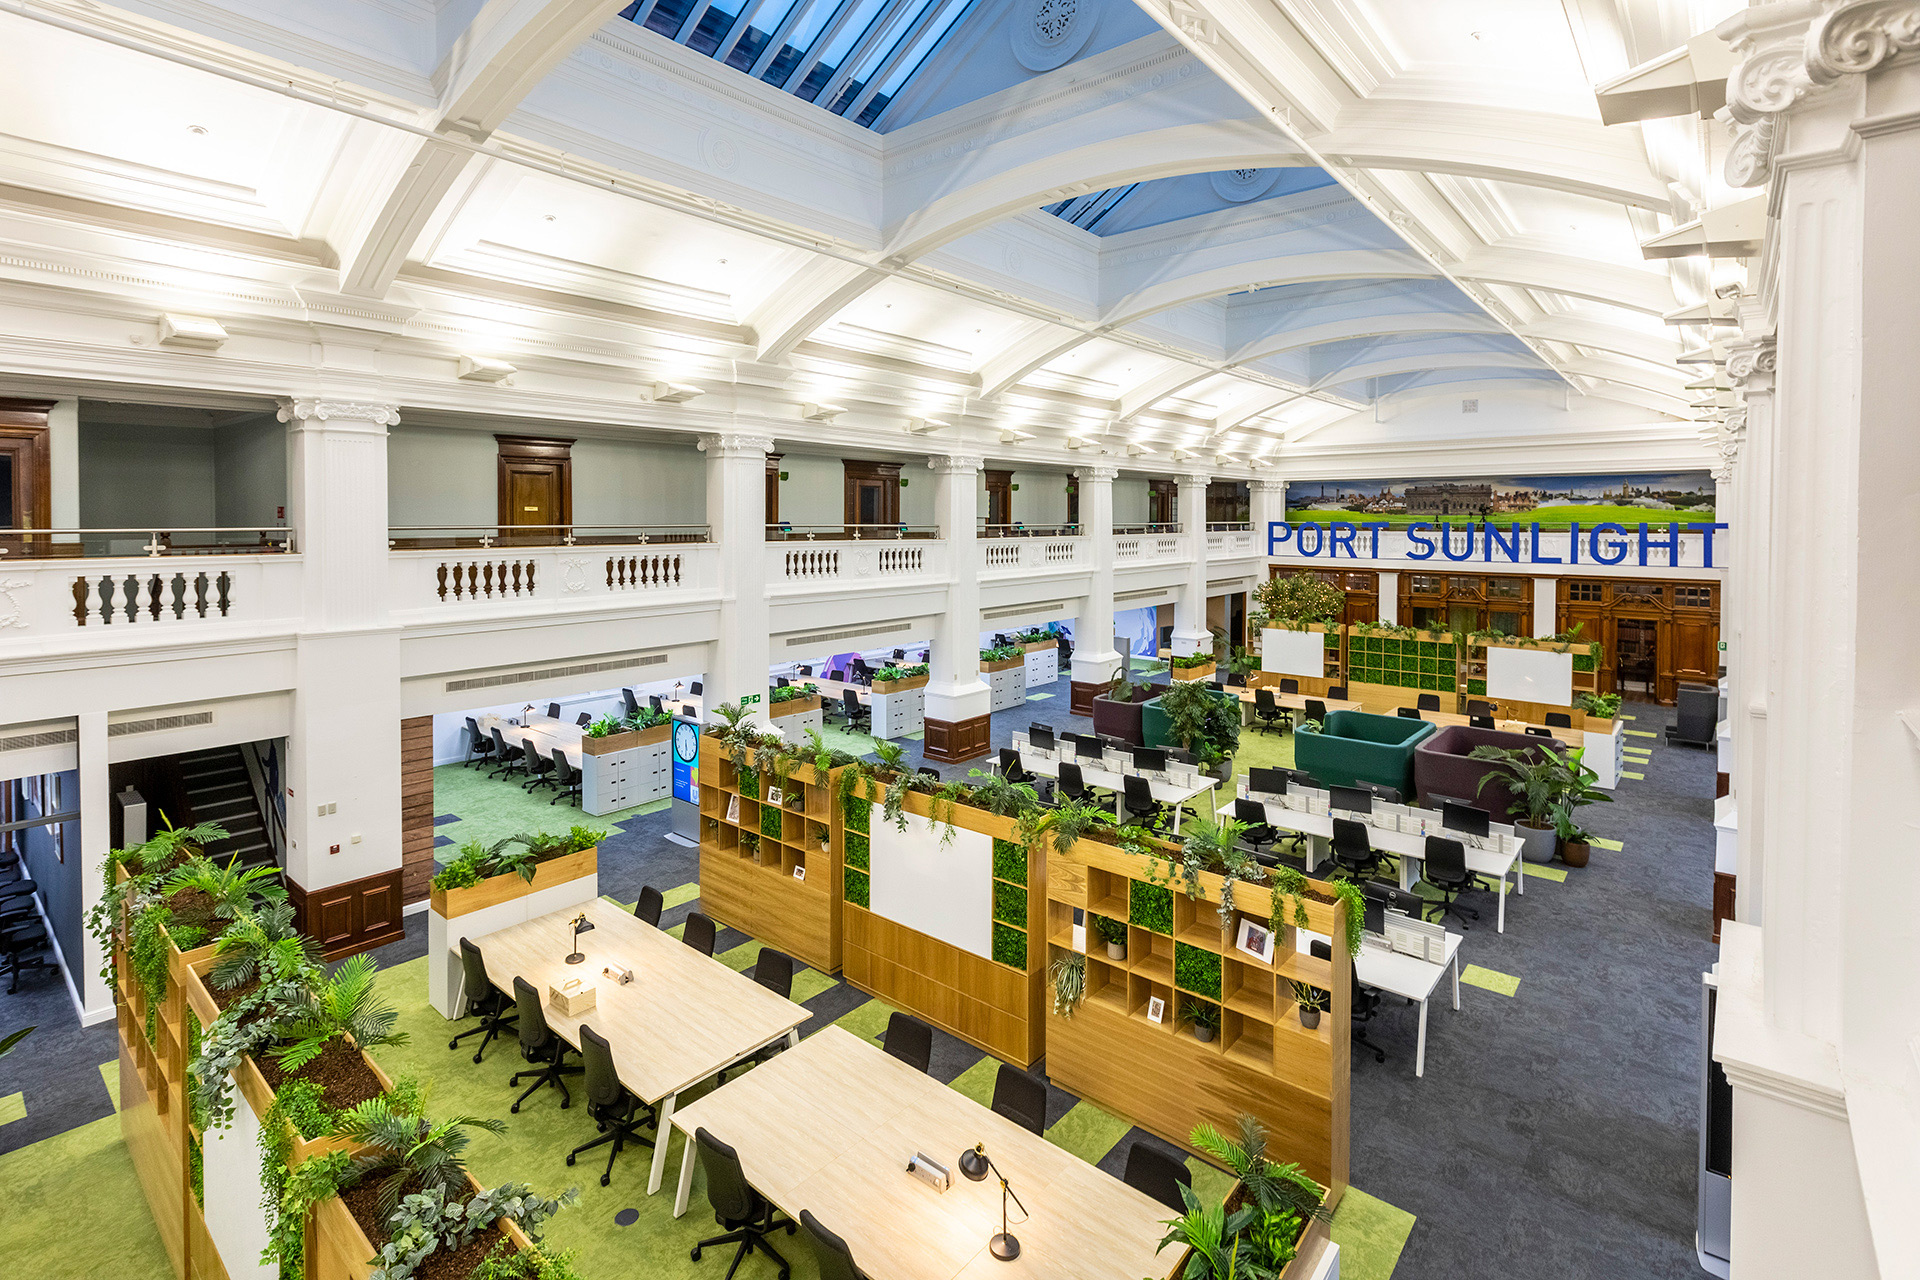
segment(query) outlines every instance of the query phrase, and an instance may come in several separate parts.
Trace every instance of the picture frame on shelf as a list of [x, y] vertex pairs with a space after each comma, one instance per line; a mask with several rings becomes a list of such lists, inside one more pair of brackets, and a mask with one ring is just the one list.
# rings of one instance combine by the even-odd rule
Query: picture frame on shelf
[[793, 878], [797, 881], [805, 882], [806, 877], [806, 867], [804, 863], [797, 863], [793, 870]]
[[1163, 1024], [1165, 1015], [1165, 1000], [1158, 996], [1150, 996], [1147, 1005], [1147, 1016], [1149, 1021], [1158, 1024]]
[[1269, 965], [1273, 963], [1275, 946], [1273, 933], [1268, 927], [1249, 917], [1243, 917], [1239, 920], [1236, 936], [1236, 948], [1241, 951]]
[[736, 795], [730, 795], [726, 812], [726, 820], [730, 823], [738, 823], [740, 814], [740, 797]]
[[784, 796], [780, 787], [770, 785], [767, 789], [765, 803], [775, 807], [781, 807], [784, 803]]

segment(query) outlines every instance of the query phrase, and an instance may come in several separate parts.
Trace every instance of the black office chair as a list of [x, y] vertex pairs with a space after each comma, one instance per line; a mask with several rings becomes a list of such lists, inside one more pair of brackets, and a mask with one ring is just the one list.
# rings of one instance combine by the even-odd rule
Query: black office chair
[[1540, 726], [1529, 725], [1525, 727], [1525, 733], [1534, 736], [1551, 739], [1553, 735], [1551, 730]]
[[547, 718], [558, 721], [561, 717], [561, 705], [557, 702], [549, 702], [547, 710]]
[[1279, 707], [1272, 689], [1261, 687], [1254, 690], [1254, 726], [1264, 731], [1277, 724], [1285, 731], [1290, 728], [1291, 716], [1290, 709]]
[[868, 1280], [866, 1274], [854, 1263], [850, 1249], [844, 1239], [821, 1224], [810, 1211], [803, 1210], [799, 1221], [810, 1239], [818, 1265], [820, 1280]]
[[593, 718], [590, 713], [582, 712], [577, 718], [576, 722], [577, 726], [583, 729], [588, 727], [592, 722]]
[[574, 1148], [565, 1160], [571, 1167], [580, 1153], [610, 1143], [614, 1146], [600, 1181], [602, 1186], [609, 1185], [613, 1163], [628, 1142], [649, 1148], [654, 1147], [655, 1139], [640, 1132], [643, 1128], [657, 1131], [657, 1119], [653, 1109], [623, 1086], [618, 1078], [609, 1043], [588, 1025], [580, 1026], [581, 1055], [584, 1072], [584, 1092], [588, 1113], [601, 1131], [599, 1136]]
[[1497, 709], [1493, 702], [1482, 699], [1469, 699], [1467, 703], [1467, 711], [1470, 716], [1477, 715], [1493, 716]]
[[1095, 792], [1086, 786], [1080, 766], [1073, 762], [1061, 762], [1055, 789], [1056, 799], [1063, 796], [1077, 804], [1091, 804], [1097, 807], [1104, 807], [1103, 803]]
[[1126, 1184], [1179, 1213], [1187, 1211], [1180, 1188], [1192, 1185], [1192, 1173], [1185, 1163], [1137, 1139], [1129, 1150], [1122, 1180]]
[[1417, 698], [1417, 708], [1423, 712], [1438, 712], [1442, 708], [1437, 693], [1420, 693]]
[[658, 889], [650, 885], [643, 885], [633, 910], [634, 916], [642, 922], [657, 928], [663, 908], [663, 895]]
[[1477, 910], [1460, 905], [1457, 901], [1459, 894], [1470, 889], [1484, 889], [1488, 887], [1467, 867], [1465, 845], [1459, 840], [1430, 835], [1425, 838], [1423, 878], [1443, 892], [1443, 902], [1433, 905], [1439, 908], [1438, 918], [1443, 920], [1447, 913], [1463, 916], [1462, 930], [1468, 929], [1463, 917], [1480, 918]]
[[651, 710], [656, 713], [665, 714], [663, 699], [660, 695], [649, 695], [649, 705]]
[[786, 676], [776, 677], [776, 688], [786, 688], [790, 687], [790, 681]]
[[1371, 847], [1368, 824], [1356, 820], [1333, 818], [1330, 847], [1333, 861], [1342, 869], [1355, 876], [1371, 875], [1383, 865], [1384, 857]]
[[567, 1065], [565, 1059], [570, 1047], [552, 1032], [545, 1018], [542, 996], [523, 977], [514, 978], [514, 999], [518, 1017], [517, 1032], [522, 1057], [527, 1062], [537, 1064], [533, 1070], [516, 1073], [510, 1080], [510, 1087], [517, 1087], [522, 1079], [533, 1076], [534, 1082], [511, 1104], [510, 1111], [517, 1115], [523, 1102], [541, 1087], [552, 1083], [562, 1094], [561, 1110], [570, 1108], [570, 1093], [564, 1082], [563, 1076], [581, 1074], [580, 1065]]
[[518, 1021], [514, 1003], [488, 980], [481, 949], [464, 936], [459, 939], [463, 976], [463, 1018], [480, 1017], [480, 1025], [456, 1034], [449, 1042], [449, 1050], [456, 1048], [463, 1039], [476, 1034], [485, 1034], [472, 1062], [481, 1063], [486, 1048], [496, 1036], [513, 1029]]
[[[625, 688], [621, 690], [626, 713], [630, 716], [638, 715], [640, 709], [634, 691], [630, 688]], [[655, 704], [657, 710], [657, 698]]]
[[495, 749], [494, 741], [480, 730], [475, 717], [466, 717], [466, 726], [469, 736], [469, 749], [463, 767], [469, 767], [476, 761], [486, 761], [492, 759]]
[[853, 689], [845, 689], [843, 693], [843, 704], [845, 719], [850, 729], [858, 729], [863, 727], [871, 731], [871, 712], [869, 708], [862, 705]]
[[856, 657], [852, 660], [849, 676], [850, 681], [857, 684], [871, 685], [874, 674], [873, 669], [861, 658]]
[[798, 675], [805, 677], [812, 677], [814, 673], [812, 667], [808, 665], [799, 665], [796, 669]]
[[703, 696], [704, 689], [703, 682], [699, 681], [694, 681], [690, 683], [689, 689], [691, 696], [698, 697]]
[[918, 775], [928, 777], [937, 782], [941, 780], [941, 775], [939, 770], [935, 767], [922, 765], [915, 768], [914, 772]]
[[1166, 820], [1167, 806], [1153, 797], [1151, 782], [1147, 778], [1134, 774], [1127, 774], [1122, 777], [1122, 797], [1125, 821], [1156, 828]]
[[1307, 699], [1304, 704], [1304, 718], [1313, 721], [1324, 724], [1328, 716], [1328, 712], [1325, 702], [1317, 699]]
[[1053, 785], [1052, 780], [1028, 773], [1021, 761], [1018, 750], [1013, 748], [1000, 748], [999, 761], [1002, 775], [1011, 783], [1023, 783], [1033, 787], [1038, 798], [1044, 803], [1052, 803]]
[[[1377, 1063], [1385, 1063], [1386, 1052], [1367, 1037], [1364, 1025], [1377, 1015], [1381, 1001], [1381, 994], [1377, 989], [1363, 985], [1359, 980], [1351, 958], [1349, 956], [1351, 999], [1350, 1010], [1352, 1043], [1363, 1046], [1373, 1054]], [[1315, 940], [1310, 945], [1310, 953], [1314, 958], [1331, 961], [1332, 955], [1330, 943]]]
[[46, 970], [52, 967], [49, 956], [39, 953], [51, 951], [50, 939], [39, 916], [35, 914], [0, 927], [0, 963], [9, 977], [8, 994], [17, 994], [20, 973], [25, 970]]
[[897, 648], [892, 651], [892, 657], [896, 662], [904, 659], [906, 655], [904, 649]]
[[1021, 1125], [1038, 1136], [1044, 1136], [1046, 1125], [1047, 1089], [1044, 1082], [1003, 1061], [998, 1068], [991, 1106], [992, 1111]]
[[522, 739], [522, 770], [526, 779], [522, 784], [522, 790], [530, 793], [540, 787], [553, 785], [554, 764], [552, 759], [540, 755], [532, 740]]
[[1547, 727], [1572, 728], [1571, 714], [1562, 712], [1547, 712], [1544, 717], [1544, 722]]
[[1334, 686], [1329, 685], [1324, 696], [1330, 700], [1346, 700], [1348, 695], [1347, 685]]
[[698, 1262], [704, 1249], [737, 1242], [739, 1246], [725, 1278], [731, 1280], [743, 1260], [757, 1249], [778, 1263], [780, 1280], [789, 1280], [791, 1266], [768, 1242], [767, 1237], [782, 1226], [792, 1235], [796, 1224], [779, 1216], [769, 1201], [748, 1183], [735, 1149], [713, 1136], [705, 1127], [699, 1127], [694, 1136], [700, 1167], [706, 1177], [707, 1195], [717, 1221], [725, 1230], [725, 1234], [697, 1242], [689, 1253], [692, 1260]]
[[1281, 694], [1296, 695], [1300, 692], [1298, 678], [1284, 677], [1279, 681], [1278, 688]]
[[796, 962], [790, 955], [764, 946], [757, 956], [751, 977], [755, 982], [782, 998], [790, 998]]
[[1241, 673], [1229, 671], [1224, 677], [1224, 684], [1229, 687], [1242, 688], [1246, 686], [1247, 677]]
[[714, 921], [703, 913], [695, 911], [688, 915], [683, 932], [682, 941], [700, 953], [709, 957], [713, 955], [717, 929]]
[[1494, 718], [1490, 715], [1474, 715], [1469, 718], [1470, 727], [1485, 730], [1495, 730], [1497, 726]]
[[1265, 808], [1259, 801], [1241, 797], [1234, 801], [1234, 817], [1248, 826], [1242, 836], [1258, 855], [1261, 845], [1271, 845], [1281, 838], [1280, 833], [1268, 823]]
[[564, 752], [556, 748], [552, 758], [552, 781], [556, 788], [556, 794], [550, 800], [550, 807], [565, 799], [577, 806], [582, 797], [583, 775], [571, 765]]
[[1401, 706], [1397, 710], [1397, 716], [1405, 718], [1413, 718], [1418, 719], [1422, 718], [1420, 712], [1417, 708]]
[[512, 771], [519, 763], [524, 753], [520, 746], [509, 746], [505, 741], [501, 728], [496, 725], [491, 728], [490, 733], [494, 746], [494, 755], [495, 767], [487, 774], [491, 778], [499, 778]]
[[884, 1048], [888, 1054], [924, 1072], [929, 1068], [932, 1046], [932, 1030], [927, 1024], [905, 1013], [896, 1011], [890, 1015], [884, 1039]]

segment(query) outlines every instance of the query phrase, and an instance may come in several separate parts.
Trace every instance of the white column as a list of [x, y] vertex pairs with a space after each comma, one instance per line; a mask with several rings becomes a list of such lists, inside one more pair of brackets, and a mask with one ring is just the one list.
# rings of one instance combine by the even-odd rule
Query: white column
[[53, 528], [80, 528], [79, 482], [78, 399], [63, 399], [55, 402], [48, 414], [51, 484], [51, 520]]
[[[104, 886], [99, 870], [105, 863], [111, 850], [109, 759], [107, 734], [108, 714], [104, 711], [88, 711], [76, 716], [81, 904], [82, 918], [100, 901]], [[68, 979], [80, 1004], [82, 1025], [94, 1025], [114, 1018], [113, 994], [100, 976], [107, 964], [107, 953], [89, 931], [82, 946], [83, 955], [66, 957]]]
[[1533, 581], [1533, 615], [1532, 620], [1533, 636], [1545, 636], [1555, 634], [1558, 629], [1557, 591], [1559, 579], [1551, 577], [1535, 577]]
[[1378, 575], [1377, 606], [1378, 622], [1390, 625], [1398, 625], [1398, 571], [1381, 571]]
[[932, 456], [926, 465], [935, 475], [935, 517], [951, 558], [952, 572], [946, 611], [929, 645], [930, 679], [926, 690], [924, 751], [929, 758], [959, 762], [984, 755], [990, 742], [991, 693], [979, 670], [981, 542], [976, 533], [983, 459], [971, 456]]
[[400, 420], [395, 405], [359, 400], [298, 397], [281, 401], [278, 418], [288, 425], [289, 512], [304, 570], [305, 616], [295, 655], [296, 678], [286, 766], [287, 876], [310, 896], [317, 890], [391, 873], [396, 913], [401, 863], [399, 631], [388, 622], [387, 430]]
[[[1120, 664], [1120, 655], [1113, 646], [1115, 553], [1113, 531], [1113, 483], [1119, 473], [1115, 467], [1095, 465], [1077, 468], [1074, 473], [1079, 480], [1081, 527], [1086, 540], [1091, 564], [1089, 587], [1081, 613], [1075, 620], [1074, 650], [1071, 662], [1071, 683], [1077, 686], [1109, 685]], [[1091, 694], [1080, 700], [1085, 715], [1091, 711]]]
[[[1729, 571], [1723, 576], [1722, 637], [1728, 644], [1729, 688], [1728, 713], [1734, 737], [1734, 768], [1730, 786], [1737, 805], [1738, 847], [1735, 894], [1735, 919], [1758, 924], [1766, 893], [1765, 857], [1768, 798], [1764, 784], [1768, 746], [1767, 710], [1770, 639], [1764, 616], [1771, 561], [1774, 389], [1777, 352], [1771, 336], [1741, 343], [1728, 355], [1728, 379], [1743, 395], [1744, 412], [1730, 418], [1722, 443], [1723, 469], [1729, 476], [1734, 506], [1730, 517]], [[1742, 309], [1758, 311], [1757, 299]]]
[[765, 482], [766, 457], [774, 442], [768, 437], [737, 433], [701, 436], [697, 446], [707, 455], [707, 517], [720, 551], [722, 601], [718, 644], [704, 682], [703, 703], [708, 708], [749, 698], [753, 722], [770, 729], [766, 699], [771, 661], [770, 614], [766, 591], [766, 537]]
[[1270, 525], [1284, 522], [1286, 517], [1285, 506], [1286, 480], [1274, 478], [1255, 478], [1249, 482], [1250, 524], [1256, 547], [1263, 558], [1268, 556]]
[[1176, 656], [1212, 651], [1213, 641], [1207, 624], [1208, 572], [1206, 517], [1206, 494], [1209, 477], [1203, 473], [1188, 473], [1177, 477], [1178, 492], [1177, 505], [1185, 539], [1192, 552], [1186, 579], [1176, 603], [1171, 649]]

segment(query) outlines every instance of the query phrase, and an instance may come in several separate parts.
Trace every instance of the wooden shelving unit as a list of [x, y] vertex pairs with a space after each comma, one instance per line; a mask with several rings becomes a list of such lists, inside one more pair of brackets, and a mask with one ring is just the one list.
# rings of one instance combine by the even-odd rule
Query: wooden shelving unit
[[[811, 764], [794, 763], [784, 784], [770, 773], [764, 777], [741, 771], [718, 749], [703, 750], [700, 771], [700, 876], [703, 910], [712, 917], [829, 975], [841, 971], [842, 919], [837, 903], [844, 835], [833, 813], [833, 773], [822, 778]], [[769, 787], [781, 790], [781, 804], [769, 801]]]
[[[1347, 1181], [1350, 965], [1328, 963], [1295, 948], [1295, 928], [1283, 920], [1270, 963], [1233, 946], [1242, 917], [1268, 925], [1270, 897], [1265, 887], [1237, 884], [1236, 909], [1224, 924], [1218, 914], [1221, 879], [1202, 874], [1203, 897], [1191, 900], [1180, 883], [1155, 886], [1147, 858], [1084, 839], [1067, 855], [1048, 852], [1046, 917], [1049, 959], [1070, 950], [1074, 908], [1128, 923], [1127, 958], [1112, 960], [1088, 919], [1086, 999], [1072, 1018], [1050, 1017], [1047, 1034], [1048, 1073], [1055, 1083], [1185, 1148], [1192, 1127], [1204, 1120], [1230, 1131], [1237, 1111], [1250, 1111], [1267, 1125], [1275, 1158], [1297, 1161], [1338, 1200]], [[1181, 950], [1219, 958], [1219, 991], [1190, 987], [1177, 962]], [[1296, 979], [1328, 993], [1330, 1006], [1313, 1029], [1302, 1027], [1291, 983]], [[1196, 998], [1219, 1006], [1221, 1029], [1210, 1043], [1194, 1038], [1185, 1003]], [[1338, 904], [1307, 901], [1310, 930], [1336, 938], [1344, 936]], [[1154, 996], [1165, 1002], [1165, 1018], [1157, 1024], [1147, 1014]]]

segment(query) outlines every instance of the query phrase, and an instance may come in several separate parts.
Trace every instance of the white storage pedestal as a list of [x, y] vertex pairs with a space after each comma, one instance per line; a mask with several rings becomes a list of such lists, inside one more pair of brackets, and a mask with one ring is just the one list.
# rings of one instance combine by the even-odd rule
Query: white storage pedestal
[[824, 722], [822, 707], [816, 706], [808, 711], [773, 717], [772, 722], [788, 744], [798, 747], [804, 744], [807, 731], [822, 729]]
[[906, 737], [921, 730], [924, 724], [925, 690], [923, 686], [886, 693], [874, 693], [871, 698], [873, 732], [875, 737], [892, 739]]
[[1044, 648], [1027, 651], [1025, 655], [1025, 684], [1027, 688], [1055, 683], [1059, 676], [1058, 660], [1059, 650], [1057, 645], [1049, 645]]
[[1024, 703], [1026, 696], [1026, 667], [1022, 665], [996, 671], [982, 673], [991, 690], [991, 711], [998, 712], [1012, 709]]
[[582, 806], [585, 813], [598, 816], [666, 798], [670, 795], [671, 776], [670, 742], [663, 741], [602, 755], [583, 755]]
[[1625, 721], [1616, 719], [1612, 723], [1612, 733], [1602, 733], [1589, 730], [1583, 732], [1584, 763], [1597, 774], [1595, 786], [1609, 790], [1617, 788], [1624, 765]]
[[487, 934], [592, 900], [599, 895], [597, 869], [587, 874], [546, 887], [537, 882], [524, 894], [447, 919], [431, 907], [428, 913], [429, 1002], [444, 1018], [455, 1019], [464, 1013], [464, 970], [458, 951], [459, 938], [466, 937], [478, 943]]

